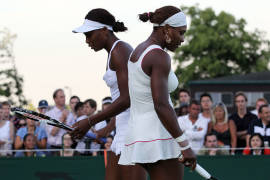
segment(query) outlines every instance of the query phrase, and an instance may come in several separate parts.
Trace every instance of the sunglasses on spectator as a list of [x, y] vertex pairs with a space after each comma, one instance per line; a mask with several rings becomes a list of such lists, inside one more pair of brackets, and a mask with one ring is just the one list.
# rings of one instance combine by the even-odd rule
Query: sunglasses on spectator
[[222, 102], [218, 102], [220, 103], [215, 103], [213, 107], [219, 107], [217, 106], [225, 107], [225, 104]]

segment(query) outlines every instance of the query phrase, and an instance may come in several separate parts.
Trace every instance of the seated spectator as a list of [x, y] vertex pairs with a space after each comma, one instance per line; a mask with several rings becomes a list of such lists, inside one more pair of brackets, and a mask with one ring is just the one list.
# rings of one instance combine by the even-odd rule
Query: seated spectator
[[[247, 104], [248, 100], [246, 96], [243, 92], [239, 92], [235, 95], [234, 99], [237, 110], [236, 112], [232, 114], [229, 118], [229, 120], [233, 120], [236, 126], [237, 132], [237, 148], [245, 148], [247, 145], [247, 139], [249, 124], [253, 121], [257, 120], [258, 119], [256, 115], [253, 114], [247, 110]], [[236, 150], [235, 152], [238, 154], [242, 154], [242, 150]]]
[[260, 119], [256, 119], [256, 120], [251, 122], [249, 126], [247, 138], [247, 148], [249, 144], [249, 139], [252, 134], [258, 133], [263, 137], [263, 141], [268, 143], [269, 145], [270, 141], [270, 106], [266, 104], [261, 106], [260, 105], [259, 111], [259, 115]]
[[38, 149], [46, 149], [47, 145], [47, 135], [45, 129], [39, 126], [36, 126], [36, 122], [30, 119], [27, 119], [26, 122], [27, 122], [27, 126], [25, 127], [21, 127], [17, 132], [14, 146], [16, 150], [17, 149], [21, 149], [23, 146], [23, 140], [25, 135], [31, 133], [29, 134], [33, 134], [36, 136], [37, 140], [36, 144]]
[[106, 138], [106, 142], [104, 146], [105, 148], [105, 150], [110, 151], [111, 150], [111, 146], [113, 139], [113, 137], [114, 136], [110, 135]]
[[218, 145], [217, 136], [215, 134], [211, 133], [210, 133], [205, 136], [205, 138], [204, 145], [202, 149], [198, 152], [198, 155], [207, 155], [211, 156], [222, 155], [229, 155], [229, 150], [221, 149], [223, 148]]
[[79, 153], [72, 148], [72, 146], [73, 142], [71, 137], [70, 134], [67, 133], [63, 135], [62, 140], [62, 151], [60, 151], [60, 156], [66, 157], [77, 156], [80, 154], [81, 153]]
[[268, 103], [266, 99], [264, 98], [258, 98], [256, 101], [256, 108], [250, 112], [254, 114], [259, 118], [260, 118], [259, 116], [259, 112], [258, 114], [260, 106], [264, 105], [268, 105]]
[[[12, 145], [14, 138], [14, 129], [13, 122], [12, 124], [9, 120], [5, 120], [4, 117], [4, 113], [1, 105], [0, 103], [1, 108], [0, 106], [0, 150], [10, 150], [12, 149]], [[0, 151], [0, 156], [5, 156], [10, 155], [13, 153], [6, 151], [8, 152], [2, 151]]]
[[188, 108], [189, 114], [184, 116], [179, 117], [178, 120], [179, 125], [183, 132], [186, 134], [187, 138], [188, 139], [192, 149], [196, 153], [200, 150], [203, 145], [204, 141], [204, 136], [206, 135], [208, 127], [208, 120], [204, 118], [200, 118], [199, 116], [200, 110], [200, 105], [198, 101], [194, 100], [193, 99], [190, 103]]
[[37, 142], [36, 143], [36, 138], [34, 134], [30, 133], [29, 133], [25, 135], [23, 139], [23, 149], [27, 151], [21, 152], [23, 151], [16, 152], [15, 157], [45, 157], [45, 154], [43, 152], [39, 151], [35, 151], [36, 144]]
[[263, 138], [259, 133], [255, 133], [252, 135], [251, 136], [249, 140], [249, 147], [246, 147], [243, 152], [244, 155], [270, 155], [270, 150], [269, 148], [265, 148], [263, 140]]
[[[228, 115], [226, 106], [222, 103], [218, 103], [214, 105], [212, 109], [212, 121], [209, 125], [208, 133], [209, 132], [211, 132], [217, 136], [218, 144], [219, 146], [223, 146], [227, 147], [236, 148], [237, 141], [236, 130], [236, 126], [233, 120], [229, 120], [228, 122]], [[236, 149], [232, 149], [231, 152], [233, 155]]]

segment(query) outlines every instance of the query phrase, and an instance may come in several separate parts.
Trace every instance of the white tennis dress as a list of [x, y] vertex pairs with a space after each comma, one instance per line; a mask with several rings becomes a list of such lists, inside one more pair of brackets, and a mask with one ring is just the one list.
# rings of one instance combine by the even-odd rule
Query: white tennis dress
[[[151, 45], [140, 56], [138, 61], [134, 63], [130, 61], [128, 62], [129, 80], [129, 90], [131, 103], [130, 110], [130, 117], [128, 130], [125, 141], [125, 146], [122, 152], [120, 157], [119, 164], [126, 165], [133, 165], [136, 163], [153, 163], [159, 160], [162, 160], [176, 158], [180, 155], [180, 149], [178, 144], [162, 124], [155, 111], [154, 106], [151, 90], [150, 78], [142, 69], [141, 63], [144, 57], [149, 51], [158, 49], [162, 50], [160, 46], [156, 45]], [[178, 80], [176, 76], [172, 70], [171, 70], [169, 74], [168, 81], [168, 93], [174, 91], [178, 85]], [[169, 101], [172, 107], [171, 100], [169, 95]]]
[[[130, 110], [128, 109], [123, 112], [117, 115], [116, 118], [116, 133], [113, 142], [112, 141], [111, 149], [116, 155], [120, 154], [120, 153], [124, 146], [124, 141], [128, 126], [128, 122], [130, 115]], [[116, 72], [110, 69], [110, 65], [111, 53], [118, 42], [122, 41], [120, 40], [116, 40], [118, 41], [115, 41], [109, 53], [108, 59], [107, 62], [107, 70], [103, 77], [103, 79], [106, 83], [107, 85], [110, 89], [112, 100], [113, 101], [115, 101], [120, 95], [120, 93], [118, 87]]]

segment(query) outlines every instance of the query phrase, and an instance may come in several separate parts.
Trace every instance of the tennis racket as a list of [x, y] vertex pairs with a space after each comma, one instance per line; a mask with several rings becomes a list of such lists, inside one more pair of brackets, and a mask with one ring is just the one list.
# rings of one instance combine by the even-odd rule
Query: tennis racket
[[[16, 107], [15, 108], [11, 108], [11, 111], [15, 113], [18, 116], [26, 118], [43, 123], [43, 122], [50, 125], [61, 128], [72, 132], [73, 128], [57, 120], [43, 114], [33, 111], [20, 108]], [[96, 139], [96, 135], [94, 133], [88, 132], [82, 140], [89, 139]], [[100, 138], [101, 142], [106, 143], [106, 138]]]
[[41, 123], [46, 123], [46, 124], [61, 128], [72, 132], [73, 128], [57, 120], [45, 115], [31, 110], [27, 110], [22, 108], [14, 107], [15, 108], [11, 108], [11, 111], [15, 113], [18, 116], [30, 119], [36, 121], [40, 122]]
[[[202, 167], [197, 163], [196, 166], [195, 170], [199, 175], [208, 180], [218, 180], [218, 179], [212, 176]], [[179, 159], [183, 158], [183, 156], [182, 154], [179, 158], [181, 158]]]

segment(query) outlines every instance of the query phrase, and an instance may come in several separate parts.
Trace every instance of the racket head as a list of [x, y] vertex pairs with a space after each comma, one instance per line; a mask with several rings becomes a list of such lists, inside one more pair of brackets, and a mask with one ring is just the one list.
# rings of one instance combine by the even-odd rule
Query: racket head
[[39, 113], [38, 113], [34, 111], [29, 110], [16, 107], [15, 108], [11, 108], [12, 113], [13, 112], [20, 117], [28, 118], [29, 119], [43, 123], [45, 122], [47, 124], [64, 129], [70, 131], [71, 131], [74, 129], [69, 126], [61, 122], [43, 114]]

